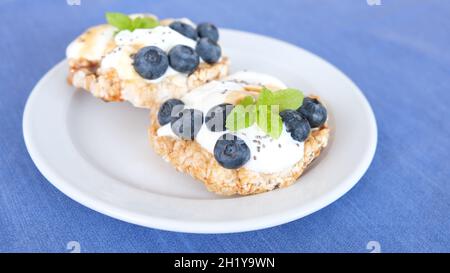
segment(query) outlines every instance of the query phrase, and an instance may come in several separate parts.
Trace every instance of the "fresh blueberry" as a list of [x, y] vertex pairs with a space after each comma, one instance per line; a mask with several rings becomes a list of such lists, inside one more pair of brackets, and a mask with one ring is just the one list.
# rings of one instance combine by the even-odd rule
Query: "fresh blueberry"
[[301, 142], [305, 141], [308, 138], [311, 128], [307, 120], [303, 118], [302, 122], [299, 123], [297, 128], [290, 132], [293, 139], [298, 141]]
[[214, 156], [218, 163], [223, 167], [229, 169], [236, 169], [244, 165], [250, 158], [250, 149], [243, 140], [232, 134], [226, 133], [219, 138], [216, 143], [214, 147]]
[[307, 119], [311, 127], [312, 128], [316, 128], [321, 126], [326, 122], [327, 118], [327, 111], [325, 107], [316, 99], [307, 97], [308, 98], [304, 98], [302, 106], [298, 109], [297, 110], [301, 115]]
[[184, 106], [184, 104], [181, 100], [177, 99], [169, 99], [162, 104], [158, 112], [158, 121], [161, 126], [162, 126], [169, 123], [172, 119], [172, 118], [177, 117], [178, 113], [183, 110]]
[[214, 41], [208, 38], [202, 38], [198, 40], [196, 47], [196, 51], [198, 54], [205, 62], [210, 64], [215, 63], [220, 59], [221, 55], [221, 49], [219, 45]]
[[199, 64], [199, 57], [195, 50], [190, 47], [183, 45], [177, 45], [171, 49], [168, 54], [169, 58], [169, 63], [172, 68], [177, 71], [182, 73], [186, 73], [190, 74], [196, 69]]
[[148, 46], [140, 49], [134, 56], [134, 60], [133, 65], [136, 72], [142, 77], [149, 80], [156, 79], [162, 76], [166, 71], [169, 65], [167, 54], [159, 48], [154, 46]]
[[209, 38], [214, 41], [217, 42], [219, 38], [219, 34], [218, 30], [216, 26], [210, 23], [200, 23], [197, 27], [197, 32], [199, 37], [202, 38]]
[[195, 40], [197, 40], [198, 37], [196, 29], [190, 25], [182, 22], [180, 21], [174, 21], [168, 26], [172, 29], [189, 38]]
[[225, 124], [226, 126], [226, 118], [228, 115], [232, 110], [234, 106], [231, 104], [227, 103], [223, 103], [215, 106], [208, 111], [205, 118], [205, 123], [207, 127], [210, 131], [216, 132], [225, 131], [226, 129]]
[[290, 133], [291, 137], [295, 140], [301, 142], [305, 141], [308, 137], [311, 129], [310, 125], [307, 119], [306, 119], [298, 112], [294, 110], [285, 110], [279, 113], [286, 127], [286, 131]]
[[193, 140], [198, 133], [203, 123], [203, 115], [202, 111], [194, 109], [184, 109], [183, 111], [179, 112], [177, 116], [171, 120], [171, 128], [174, 133], [182, 139], [187, 140]]

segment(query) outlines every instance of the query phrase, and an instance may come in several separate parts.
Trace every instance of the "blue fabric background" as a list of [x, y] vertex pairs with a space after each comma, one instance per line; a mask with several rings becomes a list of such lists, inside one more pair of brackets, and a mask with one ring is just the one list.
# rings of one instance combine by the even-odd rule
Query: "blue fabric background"
[[[264, 1], [260, 0], [216, 1], [207, 0], [187, 1], [103, 1], [81, 0], [81, 6], [69, 6], [65, 0], [14, 1], [0, 0], [0, 7], [0, 155], [0, 251], [34, 251], [67, 252], [66, 245], [69, 241], [79, 241], [82, 252], [191, 252], [195, 251], [233, 252], [368, 252], [366, 246], [369, 241], [379, 241], [382, 252], [433, 252], [450, 251], [450, 110], [450, 2], [441, 0], [381, 0], [381, 5], [369, 6], [365, 0]], [[365, 176], [350, 192], [333, 204], [314, 214], [288, 224], [260, 231], [225, 235], [201, 235], [166, 232], [137, 226], [113, 219], [86, 208], [65, 196], [44, 179], [32, 162], [24, 145], [21, 125], [24, 105], [32, 88], [44, 73], [64, 57], [66, 45], [88, 26], [104, 22], [104, 11], [138, 12], [147, 11], [163, 17], [189, 17], [196, 21], [211, 21], [222, 27], [239, 29], [272, 36], [300, 46], [323, 57], [344, 71], [364, 92], [374, 109], [379, 129], [379, 141], [374, 161]]]

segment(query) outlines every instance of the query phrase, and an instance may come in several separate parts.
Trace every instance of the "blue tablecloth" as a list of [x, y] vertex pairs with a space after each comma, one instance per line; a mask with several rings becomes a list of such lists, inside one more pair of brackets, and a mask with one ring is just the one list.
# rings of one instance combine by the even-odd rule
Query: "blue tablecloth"
[[[79, 0], [80, 5], [68, 5], [66, 0], [51, 1], [23, 1], [1, 0], [0, 5], [0, 153], [0, 251], [36, 251], [65, 252], [69, 241], [78, 241], [82, 252], [177, 252], [194, 251], [229, 252], [370, 252], [366, 248], [370, 241], [378, 241], [382, 252], [418, 252], [450, 251], [450, 49], [450, 2], [442, 0], [412, 0], [268, 1], [257, 0], [219, 1], [204, 0], [192, 1], [105, 1]], [[200, 235], [169, 232], [140, 227], [113, 219], [91, 210], [71, 200], [46, 181], [31, 161], [24, 144], [21, 124], [24, 105], [32, 88], [44, 73], [64, 57], [67, 44], [88, 26], [104, 22], [104, 11], [138, 12], [147, 11], [163, 17], [189, 17], [196, 21], [211, 21], [222, 27], [239, 29], [269, 35], [303, 47], [323, 57], [344, 71], [363, 91], [373, 107], [378, 122], [379, 140], [375, 158], [367, 173], [349, 193], [328, 207], [305, 218], [277, 227], [253, 232], [219, 235]], [[78, 0], [67, 0], [75, 4]]]

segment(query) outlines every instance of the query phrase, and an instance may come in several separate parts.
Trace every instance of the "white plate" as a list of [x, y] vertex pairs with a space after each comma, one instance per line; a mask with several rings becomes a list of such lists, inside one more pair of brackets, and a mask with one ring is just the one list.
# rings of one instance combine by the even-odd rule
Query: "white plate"
[[67, 65], [65, 61], [60, 62], [41, 79], [32, 92], [25, 107], [23, 122], [23, 132], [27, 148], [36, 166], [51, 183], [68, 196], [82, 204], [106, 215], [143, 226], [174, 231], [202, 233], [219, 233], [255, 230], [285, 223], [300, 218], [316, 211], [335, 201], [357, 183], [368, 167], [376, 150], [377, 130], [374, 115], [367, 101], [355, 84], [336, 68], [320, 58], [304, 50], [284, 42], [267, 37], [239, 31], [222, 29], [221, 42], [226, 53], [232, 59], [232, 71], [247, 69], [268, 73], [280, 78], [289, 86], [299, 88], [305, 92], [321, 96], [327, 105], [330, 117], [331, 137], [329, 146], [297, 183], [287, 188], [247, 197], [221, 197], [207, 191], [201, 183], [182, 173], [176, 171], [153, 152], [147, 143], [148, 110], [135, 108], [127, 103], [105, 103], [83, 91], [77, 91], [66, 83]]

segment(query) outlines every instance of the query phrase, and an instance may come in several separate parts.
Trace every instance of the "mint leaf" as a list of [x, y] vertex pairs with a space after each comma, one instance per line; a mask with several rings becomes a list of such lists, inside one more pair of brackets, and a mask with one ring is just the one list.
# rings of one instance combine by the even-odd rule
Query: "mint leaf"
[[153, 28], [159, 25], [159, 21], [154, 18], [150, 17], [136, 17], [132, 22], [132, 26], [133, 30], [136, 29], [149, 28]]
[[303, 93], [300, 91], [296, 89], [290, 88], [286, 89], [280, 90], [277, 91], [272, 93], [272, 105], [279, 105], [279, 109], [280, 113], [281, 111], [290, 109], [291, 110], [295, 110], [299, 108], [302, 104], [303, 100]]
[[254, 104], [254, 98], [251, 96], [247, 96], [243, 98], [239, 103], [239, 105], [241, 105], [245, 107], [250, 105]]
[[271, 105], [271, 103], [273, 99], [273, 95], [272, 91], [268, 89], [265, 87], [263, 87], [261, 91], [259, 96], [258, 97], [256, 104], [257, 106], [262, 105]]
[[124, 30], [128, 30], [132, 31], [136, 29], [149, 28], [153, 28], [159, 25], [159, 23], [157, 19], [150, 17], [137, 17], [132, 20], [128, 15], [121, 13], [117, 13], [107, 12], [105, 16], [108, 23], [113, 26], [117, 28], [119, 31]]
[[132, 20], [125, 14], [121, 13], [117, 13], [107, 12], [105, 16], [108, 23], [113, 26], [119, 29], [119, 30], [130, 29], [132, 28]]
[[237, 131], [241, 129], [247, 128], [254, 124], [256, 119], [256, 110], [254, 105], [242, 106], [244, 105], [236, 105], [226, 118], [226, 123], [225, 125], [228, 130], [233, 131]]
[[282, 132], [282, 120], [279, 114], [278, 106], [265, 105], [259, 105], [257, 113], [257, 125], [266, 133], [270, 136], [275, 139], [279, 138]]
[[226, 124], [226, 128], [233, 132], [251, 126], [256, 121], [257, 125], [268, 135], [275, 139], [279, 138], [282, 132], [283, 124], [279, 112], [289, 109], [294, 110], [298, 109], [302, 105], [303, 99], [303, 93], [296, 89], [289, 88], [273, 92], [267, 88], [263, 87], [256, 101], [250, 95], [243, 98], [227, 117]]

